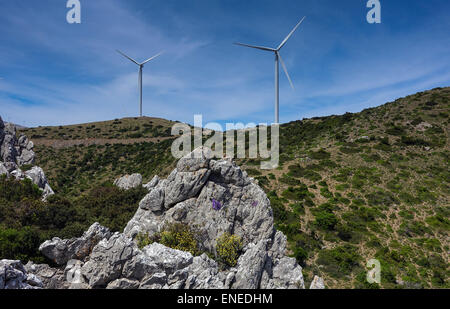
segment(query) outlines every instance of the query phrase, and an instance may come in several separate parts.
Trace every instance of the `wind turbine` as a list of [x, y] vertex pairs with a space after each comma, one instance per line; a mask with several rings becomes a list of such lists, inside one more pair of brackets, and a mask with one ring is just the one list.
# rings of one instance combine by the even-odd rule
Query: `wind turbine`
[[140, 117], [142, 117], [142, 105], [143, 97], [142, 82], [143, 68], [145, 64], [161, 55], [163, 53], [162, 52], [148, 59], [141, 63], [139, 63], [133, 59], [122, 52], [118, 50], [116, 51], [123, 56], [128, 59], [132, 62], [139, 66], [139, 75], [138, 82], [140, 94]]
[[261, 46], [256, 46], [240, 43], [233, 43], [241, 46], [253, 48], [265, 51], [273, 52], [275, 55], [275, 123], [278, 124], [279, 122], [279, 62], [280, 62], [293, 90], [294, 86], [291, 79], [289, 75], [286, 67], [281, 57], [280, 52], [281, 49], [286, 43], [305, 19], [304, 16], [299, 22], [287, 36], [277, 48], [272, 48]]

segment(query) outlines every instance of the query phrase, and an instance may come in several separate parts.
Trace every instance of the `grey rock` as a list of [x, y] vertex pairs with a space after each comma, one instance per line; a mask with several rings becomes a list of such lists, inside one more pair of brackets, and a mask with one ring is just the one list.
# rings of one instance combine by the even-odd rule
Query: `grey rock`
[[38, 186], [40, 188], [44, 188], [46, 183], [47, 183], [47, 179], [46, 179], [44, 171], [43, 172], [42, 168], [34, 166], [31, 170], [26, 171], [25, 174], [28, 178], [32, 180], [32, 182]]
[[18, 169], [18, 167], [16, 163], [12, 162], [3, 162], [3, 164], [7, 171], [11, 174], [14, 170]]
[[305, 289], [301, 266], [297, 264], [295, 258], [284, 257], [273, 266], [272, 278], [266, 288], [271, 289]]
[[[239, 289], [304, 288], [302, 269], [293, 258], [286, 257], [287, 240], [283, 233], [275, 231], [272, 211], [269, 200], [263, 190], [244, 172], [233, 162], [228, 160], [210, 161], [207, 149], [202, 148], [184, 157], [166, 180], [160, 180], [157, 176], [147, 185], [149, 192], [140, 203], [139, 207], [133, 218], [128, 223], [123, 234], [105, 235], [99, 240], [84, 246], [92, 233], [88, 231], [83, 237], [70, 240], [54, 239], [43, 244], [42, 249], [49, 256], [63, 264], [67, 263], [65, 276], [70, 278], [72, 273], [81, 273], [79, 282], [80, 288], [97, 288], [120, 289], [136, 288], [147, 289]], [[224, 233], [236, 234], [243, 240], [244, 246], [236, 267], [229, 269], [220, 269], [218, 264], [205, 254], [195, 257], [190, 253], [169, 248], [156, 242], [139, 250], [133, 238], [140, 233], [151, 235], [161, 231], [167, 223], [181, 223], [196, 227], [200, 233], [200, 249], [211, 253], [215, 252], [217, 238]], [[213, 199], [220, 203], [220, 209], [213, 209], [212, 204]], [[65, 286], [74, 287], [74, 283], [66, 282]], [[78, 261], [68, 261], [74, 257]], [[52, 276], [59, 276], [57, 271]], [[47, 287], [45, 279], [42, 284]], [[83, 251], [79, 248], [90, 248]], [[84, 254], [74, 254], [80, 251]], [[55, 270], [45, 269], [49, 272]]]
[[1, 146], [1, 153], [0, 153], [2, 161], [7, 162], [11, 162], [16, 163], [16, 158], [18, 154], [16, 149], [15, 147], [16, 139], [14, 135], [6, 133], [3, 139], [3, 142]]
[[39, 278], [32, 274], [28, 274], [25, 268], [21, 262], [16, 260], [0, 260], [0, 289], [37, 289], [42, 288], [43, 284]]
[[10, 171], [10, 175], [16, 179], [17, 180], [24, 180], [26, 176], [25, 177], [25, 173], [20, 169], [18, 168], [16, 169], [11, 172]]
[[17, 159], [17, 162], [19, 166], [33, 164], [35, 163], [35, 154], [33, 150], [29, 150], [26, 148], [24, 149], [23, 149], [20, 155]]
[[223, 160], [219, 161], [212, 161], [210, 162], [212, 173], [211, 180], [215, 182], [220, 183], [232, 184], [238, 186], [245, 186], [251, 183], [250, 179], [247, 174], [240, 169], [233, 161], [227, 160]]
[[90, 259], [82, 267], [81, 272], [91, 287], [95, 288], [100, 287], [106, 287], [111, 282], [117, 279], [121, 278], [124, 265], [135, 256], [138, 254], [139, 250], [134, 242], [129, 238], [122, 234], [116, 233], [109, 238], [101, 240], [94, 248], [90, 256]]
[[5, 175], [6, 175], [7, 179], [9, 177], [9, 173], [7, 168], [6, 167], [3, 163], [4, 162], [0, 162], [0, 176]]
[[223, 289], [224, 287], [223, 281], [218, 277], [219, 269], [217, 263], [213, 260], [209, 258], [206, 254], [202, 255], [194, 258], [192, 264], [187, 268], [189, 275], [186, 281], [185, 286], [186, 289]]
[[146, 256], [152, 260], [158, 267], [159, 269], [163, 270], [167, 273], [172, 273], [178, 270], [185, 268], [193, 262], [193, 257], [191, 253], [173, 249], [167, 247], [158, 243], [154, 243], [150, 245], [143, 248], [142, 250]]
[[108, 284], [107, 289], [125, 289], [123, 290], [132, 289], [138, 289], [140, 285], [140, 282], [123, 278], [119, 279], [118, 279]]
[[35, 166], [30, 170], [29, 170], [24, 173], [27, 178], [28, 178], [35, 184], [43, 191], [43, 200], [47, 200], [48, 196], [55, 194], [54, 193], [48, 182], [44, 172], [40, 167]]
[[199, 169], [193, 172], [182, 172], [175, 169], [169, 176], [165, 185], [165, 195], [164, 204], [166, 209], [168, 209], [172, 206], [187, 199], [191, 198], [197, 195], [207, 181], [211, 171], [207, 169]]
[[137, 173], [130, 175], [126, 175], [122, 177], [117, 179], [114, 181], [114, 185], [122, 189], [127, 190], [134, 188], [136, 188], [142, 185], [142, 175], [141, 175]]
[[128, 279], [141, 281], [143, 278], [161, 271], [161, 269], [153, 260], [153, 259], [148, 256], [141, 251], [138, 251], [136, 255], [125, 263], [122, 272], [122, 276]]
[[320, 277], [316, 275], [315, 276], [312, 282], [311, 281], [310, 289], [325, 289], [325, 285], [323, 279]]
[[66, 281], [70, 283], [70, 288], [75, 289], [82, 287], [86, 283], [81, 273], [81, 269], [84, 264], [83, 262], [78, 260], [72, 259], [72, 260], [68, 261], [66, 266], [64, 270], [64, 276], [66, 280]]
[[167, 277], [166, 273], [162, 272], [154, 274], [147, 278], [143, 280], [139, 287], [141, 289], [161, 289], [166, 285], [167, 281]]
[[154, 212], [159, 212], [163, 209], [164, 205], [165, 190], [164, 189], [163, 185], [159, 185], [151, 189], [151, 190], [144, 198], [140, 203], [139, 206], [142, 209], [146, 210], [150, 210]]
[[244, 254], [239, 258], [238, 262], [237, 271], [235, 275], [235, 281], [231, 288], [238, 289], [255, 289], [259, 288], [260, 284], [261, 277], [263, 272], [267, 257], [267, 240], [262, 240], [257, 244], [250, 244], [248, 248]]
[[66, 281], [66, 277], [63, 270], [53, 268], [45, 264], [35, 264], [29, 261], [24, 267], [28, 273], [28, 274], [32, 274], [36, 276], [43, 284], [43, 289], [67, 289], [70, 287], [70, 283]]
[[195, 172], [201, 169], [209, 169], [209, 163], [212, 157], [212, 152], [209, 148], [201, 147], [196, 149], [179, 160], [177, 164], [177, 170], [180, 172]]
[[142, 186], [145, 188], [150, 191], [152, 189], [157, 186], [160, 180], [160, 178], [156, 175], [155, 175], [152, 180], [148, 183]]
[[45, 256], [57, 264], [62, 265], [73, 259], [79, 260], [83, 260], [90, 255], [94, 247], [103, 239], [108, 239], [111, 235], [109, 229], [102, 226], [98, 223], [94, 223], [80, 238], [76, 238], [63, 240], [57, 237], [47, 241], [40, 245], [39, 250]]

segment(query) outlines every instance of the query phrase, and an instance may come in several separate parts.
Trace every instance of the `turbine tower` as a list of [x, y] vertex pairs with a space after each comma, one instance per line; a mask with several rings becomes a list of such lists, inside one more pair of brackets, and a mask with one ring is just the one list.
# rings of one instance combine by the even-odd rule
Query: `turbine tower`
[[143, 68], [145, 64], [161, 55], [163, 53], [162, 52], [148, 59], [141, 63], [139, 63], [133, 59], [122, 52], [118, 50], [116, 51], [123, 56], [128, 59], [132, 62], [139, 66], [139, 74], [138, 81], [140, 96], [139, 103], [140, 101], [140, 117], [144, 116], [143, 115], [142, 110], [143, 92], [142, 87], [142, 82]]
[[256, 46], [240, 43], [233, 43], [241, 46], [253, 48], [265, 51], [273, 52], [275, 55], [275, 123], [278, 124], [279, 122], [279, 62], [280, 62], [292, 88], [294, 89], [294, 86], [288, 72], [283, 60], [280, 54], [281, 49], [286, 43], [305, 19], [304, 16], [299, 22], [287, 36], [277, 48], [272, 48], [260, 46]]

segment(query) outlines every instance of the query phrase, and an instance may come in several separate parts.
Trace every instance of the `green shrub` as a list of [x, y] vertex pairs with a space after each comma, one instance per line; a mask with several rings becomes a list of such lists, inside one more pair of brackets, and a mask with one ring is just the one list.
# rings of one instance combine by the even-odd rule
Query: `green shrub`
[[328, 249], [320, 251], [317, 261], [318, 264], [323, 265], [324, 269], [332, 276], [336, 278], [341, 278], [345, 276], [350, 275], [352, 272], [360, 267], [359, 262], [361, 260], [361, 256], [358, 253], [356, 247], [349, 245], [343, 245], [345, 246], [340, 246], [333, 249]]
[[180, 223], [172, 223], [164, 226], [161, 232], [155, 234], [150, 237], [144, 234], [139, 240], [138, 238], [138, 244], [145, 246], [154, 242], [157, 242], [167, 247], [178, 250], [191, 252], [190, 253], [195, 256], [200, 254], [198, 239], [199, 239], [199, 232], [196, 231], [191, 227], [186, 224]]
[[315, 222], [314, 220], [315, 225], [321, 229], [326, 230], [333, 230], [338, 222], [338, 219], [334, 213], [323, 211], [321, 211], [315, 214]]
[[216, 248], [217, 258], [218, 262], [224, 266], [234, 267], [236, 264], [243, 247], [243, 243], [241, 238], [236, 235], [232, 235], [228, 233], [223, 233], [216, 241]]

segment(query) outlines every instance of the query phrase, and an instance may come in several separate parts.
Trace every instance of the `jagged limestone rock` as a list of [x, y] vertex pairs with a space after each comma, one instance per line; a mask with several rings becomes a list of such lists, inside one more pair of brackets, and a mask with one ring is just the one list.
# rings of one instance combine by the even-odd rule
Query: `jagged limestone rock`
[[105, 287], [111, 282], [117, 279], [121, 278], [124, 265], [135, 256], [137, 255], [139, 250], [134, 242], [129, 238], [123, 234], [116, 233], [109, 238], [101, 240], [94, 248], [90, 256], [90, 260], [85, 263], [81, 269], [81, 272], [90, 286], [94, 288]]
[[[202, 148], [183, 158], [167, 180], [154, 179], [151, 190], [141, 202], [134, 217], [128, 222], [123, 234], [117, 233], [110, 235], [109, 231], [101, 233], [91, 231], [106, 231], [97, 223], [87, 231], [83, 237], [70, 240], [53, 239], [44, 243], [41, 248], [46, 255], [59, 263], [67, 263], [64, 275], [70, 281], [74, 273], [79, 273], [81, 278], [76, 282], [67, 282], [62, 286], [59, 280], [43, 280], [45, 286], [58, 284], [65, 288], [97, 288], [120, 289], [136, 288], [145, 289], [239, 289], [304, 288], [302, 269], [294, 259], [286, 256], [287, 239], [282, 233], [274, 229], [273, 216], [269, 201], [263, 190], [244, 172], [230, 160], [209, 161], [207, 149]], [[194, 257], [191, 253], [172, 249], [155, 242], [141, 249], [133, 238], [141, 232], [150, 236], [162, 230], [165, 225], [170, 223], [180, 223], [199, 228], [202, 239], [199, 249], [210, 253]], [[224, 233], [230, 233], [240, 237], [244, 245], [236, 266], [232, 268], [221, 268], [212, 258], [216, 252], [216, 241]], [[89, 242], [90, 235], [100, 235], [95, 242]], [[48, 278], [58, 277], [60, 273], [56, 272]], [[168, 193], [172, 199], [167, 202]], [[51, 267], [44, 271], [51, 272]], [[79, 248], [90, 248], [83, 251]]]
[[316, 275], [311, 283], [310, 288], [311, 289], [325, 289], [325, 286], [324, 282], [322, 278]]
[[127, 190], [134, 188], [136, 188], [142, 185], [142, 175], [141, 175], [137, 173], [130, 175], [126, 175], [122, 177], [117, 179], [114, 181], [114, 185], [122, 189]]
[[67, 240], [62, 240], [59, 238], [54, 238], [45, 242], [39, 246], [39, 251], [48, 258], [59, 265], [64, 265], [71, 259], [83, 260], [90, 254], [97, 243], [106, 238], [107, 239], [111, 236], [111, 232], [106, 228], [95, 222], [80, 238], [75, 238]]
[[7, 170], [10, 172], [14, 169], [23, 165], [34, 164], [35, 160], [35, 154], [33, 150], [34, 145], [26, 136], [22, 134], [17, 139], [16, 132], [16, 127], [12, 124], [8, 123], [5, 125], [0, 116], [0, 161], [14, 165], [14, 168]]
[[24, 266], [28, 274], [32, 274], [39, 278], [43, 284], [43, 288], [48, 289], [68, 289], [72, 285], [68, 282], [63, 270], [53, 268], [45, 264], [36, 264], [29, 262]]
[[0, 260], [0, 289], [39, 289], [43, 287], [43, 284], [40, 278], [39, 278], [33, 274], [29, 274], [21, 262], [16, 260]]
[[255, 289], [259, 288], [260, 284], [261, 277], [263, 272], [267, 257], [267, 240], [262, 240], [257, 244], [250, 244], [247, 249], [245, 253], [239, 258], [237, 266], [237, 271], [235, 274], [235, 281], [231, 288], [238, 289]]
[[160, 178], [156, 175], [155, 175], [150, 182], [142, 186], [145, 188], [150, 191], [152, 189], [157, 186], [160, 180]]

